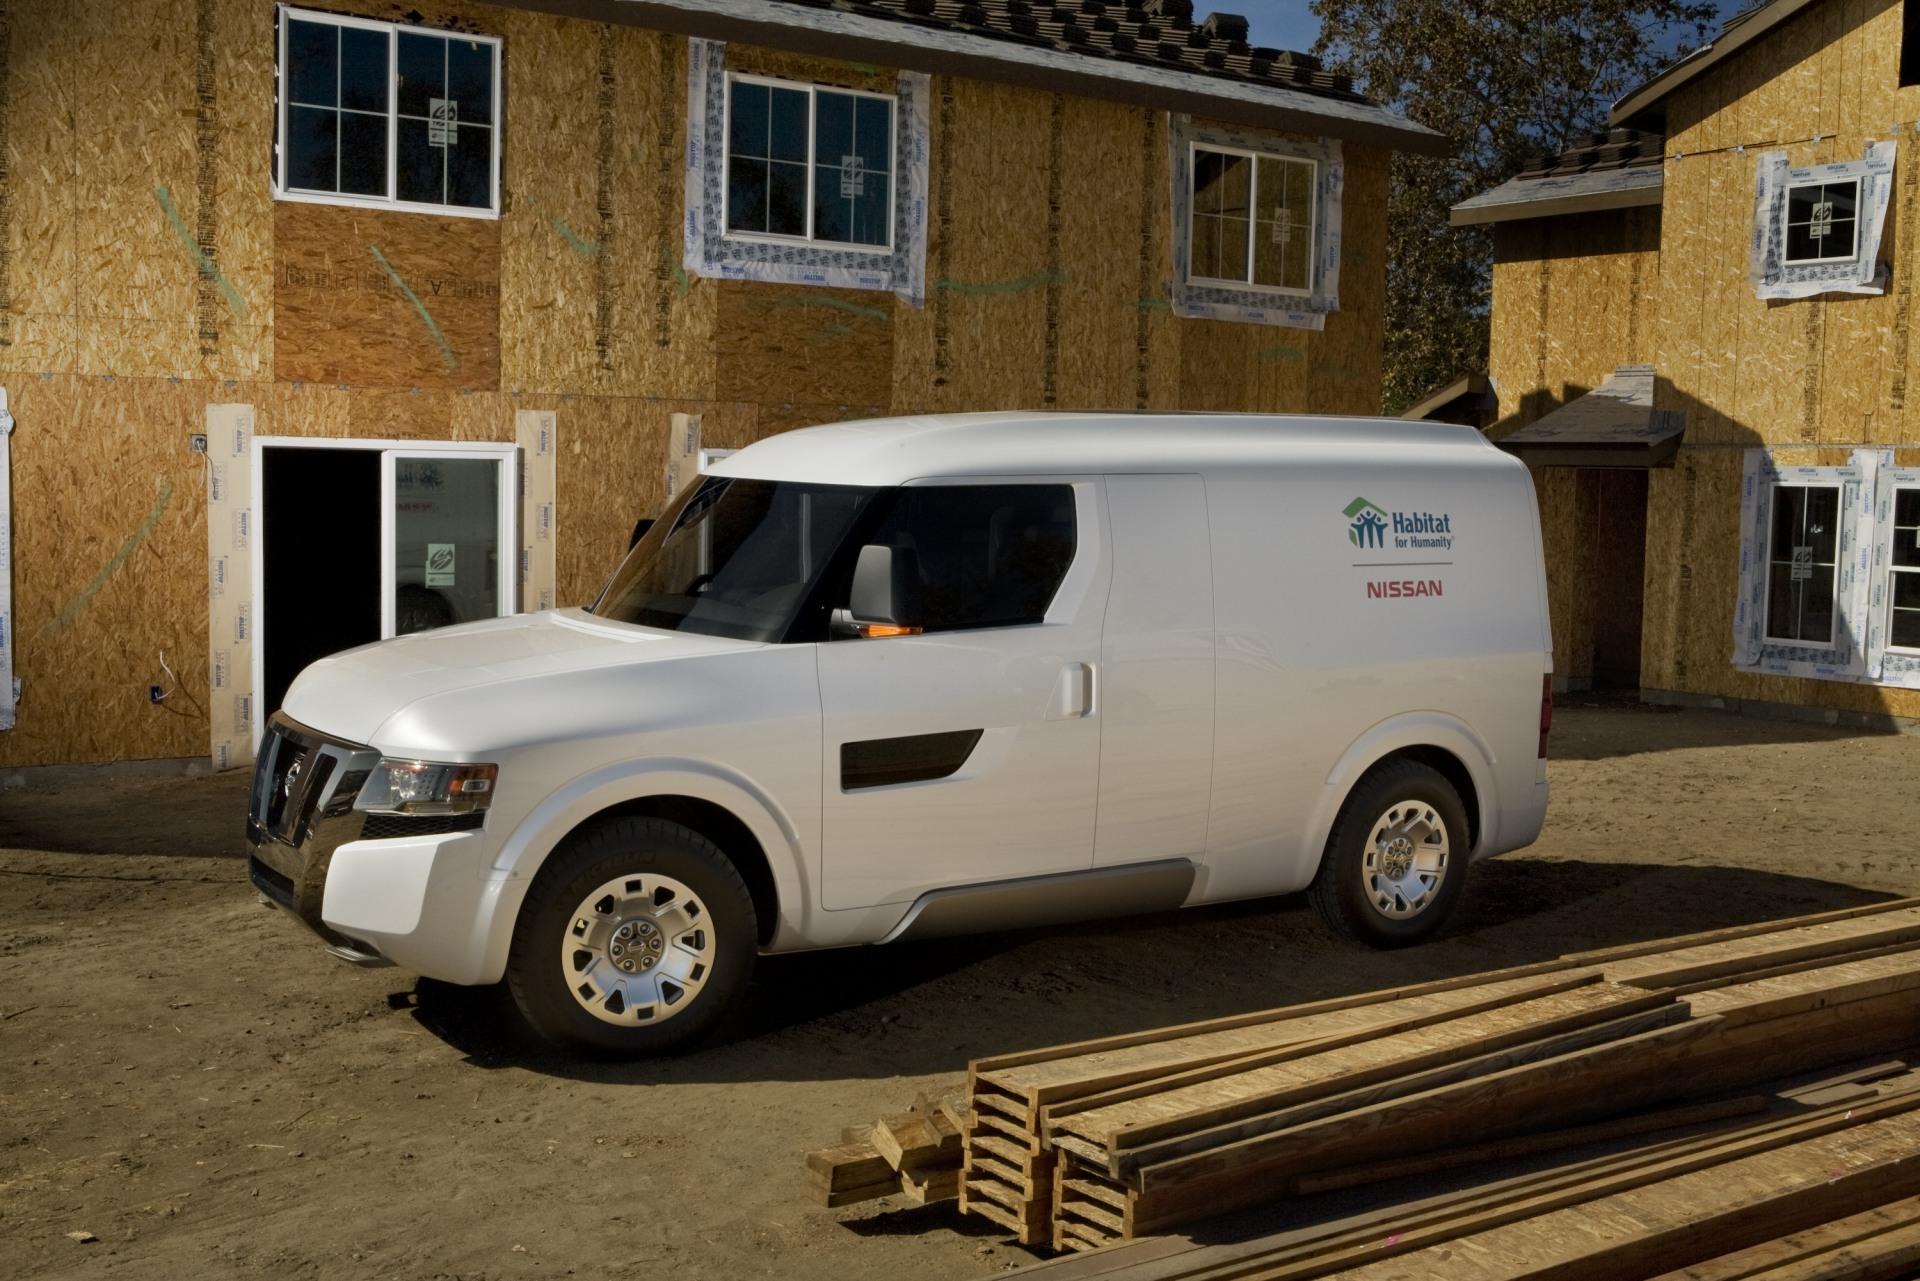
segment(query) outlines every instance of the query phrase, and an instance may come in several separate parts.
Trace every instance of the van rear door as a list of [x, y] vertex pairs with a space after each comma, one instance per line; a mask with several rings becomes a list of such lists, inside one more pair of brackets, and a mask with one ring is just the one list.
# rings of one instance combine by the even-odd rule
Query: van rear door
[[889, 548], [902, 603], [890, 635], [833, 638], [817, 646], [823, 719], [822, 902], [830, 910], [909, 902], [930, 889], [1084, 869], [1091, 866], [1101, 747], [1097, 674], [1110, 570], [1099, 479], [1017, 479], [911, 484], [879, 500], [888, 505], [865, 544]]

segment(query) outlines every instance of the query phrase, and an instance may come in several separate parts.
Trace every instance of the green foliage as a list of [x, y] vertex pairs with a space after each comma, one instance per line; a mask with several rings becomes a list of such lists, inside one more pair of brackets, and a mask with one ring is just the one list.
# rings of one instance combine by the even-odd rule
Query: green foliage
[[1603, 129], [1610, 104], [1703, 38], [1718, 6], [1689, 0], [1311, 0], [1323, 27], [1314, 51], [1333, 68], [1352, 74], [1362, 91], [1447, 136], [1454, 146], [1445, 157], [1394, 156], [1389, 209], [1384, 404], [1394, 413], [1457, 376], [1486, 368], [1493, 236], [1486, 227], [1450, 228], [1449, 207], [1513, 176], [1533, 157], [1559, 151], [1578, 135]]

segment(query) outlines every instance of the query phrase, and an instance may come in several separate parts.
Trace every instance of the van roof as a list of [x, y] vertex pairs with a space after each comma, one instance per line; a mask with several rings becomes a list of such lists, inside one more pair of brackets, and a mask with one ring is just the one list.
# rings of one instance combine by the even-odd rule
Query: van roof
[[998, 412], [880, 418], [789, 431], [763, 440], [708, 468], [720, 476], [879, 486], [943, 477], [1187, 471], [1200, 472], [1265, 463], [1327, 463], [1520, 466], [1471, 427], [1396, 419], [1303, 415]]

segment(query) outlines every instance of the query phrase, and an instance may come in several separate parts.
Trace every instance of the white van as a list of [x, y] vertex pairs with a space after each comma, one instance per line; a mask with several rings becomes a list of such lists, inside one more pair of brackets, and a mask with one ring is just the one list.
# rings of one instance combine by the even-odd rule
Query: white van
[[1550, 647], [1537, 510], [1527, 470], [1465, 427], [1385, 420], [1252, 416], [1009, 413], [877, 420], [798, 431], [765, 440], [711, 467], [634, 546], [593, 605], [408, 635], [318, 661], [296, 680], [260, 745], [249, 816], [253, 884], [318, 930], [338, 956], [470, 985], [506, 980], [526, 1018], [547, 1037], [630, 1053], [680, 1046], [708, 1031], [747, 984], [756, 954], [894, 941], [1310, 890], [1331, 924], [1376, 946], [1411, 944], [1435, 932], [1457, 899], [1470, 862], [1535, 841], [1545, 816]]

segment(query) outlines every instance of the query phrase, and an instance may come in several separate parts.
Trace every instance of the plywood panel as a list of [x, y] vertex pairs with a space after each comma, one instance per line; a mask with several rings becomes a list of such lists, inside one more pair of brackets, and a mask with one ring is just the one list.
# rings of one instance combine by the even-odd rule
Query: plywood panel
[[275, 206], [276, 286], [276, 375], [280, 380], [397, 387], [495, 389], [499, 380], [499, 224], [489, 219], [428, 217], [416, 214], [283, 202]]
[[1108, 103], [1066, 98], [1061, 163], [1057, 277], [1049, 282], [1057, 315], [1055, 402], [1057, 408], [1132, 408], [1136, 402], [1141, 244], [1136, 235], [1144, 186], [1158, 177], [1140, 143], [1141, 110]]
[[731, 395], [761, 403], [792, 401], [846, 405], [885, 404], [890, 397], [892, 380], [892, 321], [896, 305], [893, 295], [876, 292], [750, 282], [717, 282], [716, 337], [716, 378]]
[[[16, 426], [12, 439], [15, 673], [23, 683], [18, 725], [0, 739], [0, 764], [199, 755], [206, 750], [205, 460], [189, 450], [189, 433], [201, 431], [207, 386], [156, 380], [108, 380], [61, 375], [8, 382]], [[180, 684], [160, 706], [148, 702], [148, 685], [175, 686], [161, 666], [162, 652]]]
[[44, 0], [40, 3], [9, 5], [0, 22], [7, 36], [0, 54], [7, 63], [7, 96], [0, 104], [0, 146], [4, 147], [7, 177], [0, 187], [0, 370], [71, 371], [77, 348], [75, 305], [75, 206], [79, 197], [74, 136], [75, 46], [71, 39], [71, 0]]

